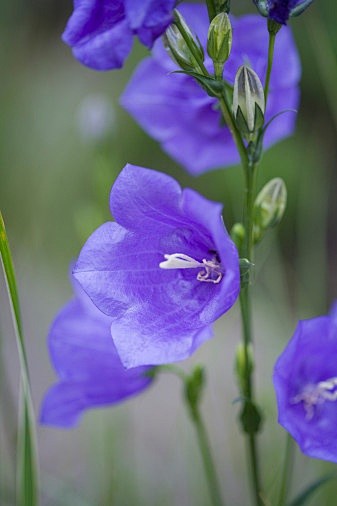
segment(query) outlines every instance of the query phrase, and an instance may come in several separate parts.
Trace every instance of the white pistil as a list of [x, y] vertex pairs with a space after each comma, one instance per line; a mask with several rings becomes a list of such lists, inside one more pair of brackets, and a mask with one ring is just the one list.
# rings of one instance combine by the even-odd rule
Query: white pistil
[[189, 256], [185, 254], [181, 253], [176, 253], [172, 254], [164, 254], [165, 261], [159, 263], [159, 267], [163, 269], [190, 269], [203, 267], [201, 268], [205, 269], [197, 273], [197, 281], [207, 282], [211, 282], [217, 284], [221, 281], [223, 274], [221, 270], [221, 266], [219, 262], [214, 258], [211, 260], [204, 259], [200, 262]]
[[299, 394], [294, 397], [291, 401], [292, 404], [297, 404], [303, 401], [306, 414], [306, 419], [311, 420], [314, 415], [314, 406], [319, 404], [323, 404], [325, 401], [329, 401], [333, 402], [337, 400], [337, 377], [334, 377], [320, 382], [315, 385], [309, 385]]

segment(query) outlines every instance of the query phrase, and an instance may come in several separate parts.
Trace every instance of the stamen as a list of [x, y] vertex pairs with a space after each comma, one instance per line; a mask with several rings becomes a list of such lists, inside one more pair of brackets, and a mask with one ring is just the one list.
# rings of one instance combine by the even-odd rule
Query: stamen
[[165, 261], [159, 263], [159, 267], [165, 269], [187, 269], [203, 267], [201, 268], [205, 269], [197, 273], [197, 280], [203, 282], [211, 282], [217, 284], [222, 280], [223, 274], [220, 263], [218, 261], [216, 256], [213, 257], [212, 260], [203, 259], [202, 262], [195, 260], [194, 258], [182, 253], [176, 253], [172, 254], [164, 254]]
[[322, 404], [326, 401], [333, 402], [337, 400], [337, 377], [334, 377], [320, 382], [315, 385], [309, 385], [299, 394], [294, 397], [291, 401], [292, 404], [297, 404], [303, 402], [306, 413], [306, 419], [311, 420], [314, 415], [314, 405]]

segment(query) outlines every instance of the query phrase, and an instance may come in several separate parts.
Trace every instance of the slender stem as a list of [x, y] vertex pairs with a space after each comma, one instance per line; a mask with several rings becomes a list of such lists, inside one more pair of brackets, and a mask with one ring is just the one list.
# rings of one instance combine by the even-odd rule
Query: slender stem
[[248, 160], [247, 151], [241, 135], [236, 125], [234, 120], [225, 94], [223, 94], [219, 99], [219, 105], [225, 121], [232, 135], [237, 147], [241, 160], [243, 167], [246, 167], [248, 164]]
[[221, 495], [220, 488], [215, 467], [212, 456], [209, 442], [204, 422], [203, 421], [199, 410], [194, 410], [191, 418], [194, 424], [197, 434], [198, 441], [201, 454], [208, 483], [209, 489], [210, 494], [213, 506], [224, 506]]
[[211, 22], [216, 15], [216, 9], [214, 4], [214, 0], [206, 0], [207, 7], [209, 19], [210, 21]]
[[[246, 369], [245, 376], [245, 385], [244, 396], [248, 405], [254, 404], [254, 388], [252, 374], [252, 368], [250, 367], [249, 352], [253, 341], [251, 321], [251, 311], [250, 286], [247, 285], [241, 289], [240, 298], [240, 303], [243, 333], [243, 340]], [[249, 165], [245, 167], [246, 180], [243, 219], [246, 234], [242, 254], [251, 262], [253, 258], [253, 211], [256, 173], [257, 169], [256, 166]], [[261, 506], [261, 490], [259, 464], [256, 439], [256, 432], [247, 434], [248, 451], [250, 462], [251, 483], [254, 499], [256, 506]]]
[[290, 489], [290, 482], [292, 474], [294, 453], [294, 443], [290, 435], [288, 433], [287, 435], [286, 448], [285, 453], [281, 483], [278, 504], [277, 502], [277, 506], [285, 506], [287, 498], [287, 494]]
[[266, 72], [265, 81], [264, 91], [265, 99], [265, 106], [266, 108], [269, 91], [271, 73], [273, 64], [274, 50], [276, 37], [276, 33], [274, 32], [269, 31], [269, 36], [268, 55], [267, 68]]

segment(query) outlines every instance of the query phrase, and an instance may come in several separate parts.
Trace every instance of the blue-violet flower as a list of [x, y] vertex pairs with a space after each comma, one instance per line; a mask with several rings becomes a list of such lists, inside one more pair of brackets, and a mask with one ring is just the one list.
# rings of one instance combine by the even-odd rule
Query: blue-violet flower
[[62, 37], [64, 42], [72, 48], [74, 56], [83, 64], [95, 70], [108, 70], [122, 67], [125, 60], [131, 50], [134, 35], [138, 36], [139, 40], [148, 48], [152, 47], [153, 41], [163, 33], [172, 20], [172, 13], [176, 0], [126, 0], [74, 0], [74, 10], [68, 22]]
[[[192, 77], [182, 74], [171, 74], [177, 67], [165, 50], [162, 41], [158, 40], [154, 46], [152, 57], [148, 57], [138, 66], [121, 99], [121, 103], [148, 134], [160, 142], [164, 150], [191, 173], [196, 175], [211, 170], [239, 163], [239, 155], [229, 130], [223, 123], [217, 100], [207, 95]], [[270, 90], [265, 118], [267, 122], [274, 116], [284, 110], [297, 108], [299, 101], [300, 62], [290, 29], [286, 27], [277, 34], [274, 63], [271, 75]], [[238, 18], [231, 17], [233, 32], [233, 42], [230, 56], [225, 65], [224, 77], [232, 86], [238, 69], [241, 65], [249, 63], [263, 83], [266, 71], [268, 43], [268, 34], [263, 17], [256, 15], [249, 15]], [[206, 6], [197, 4], [178, 6], [188, 24], [198, 36], [205, 48], [209, 24]], [[287, 112], [274, 120], [266, 131], [264, 143], [266, 148], [293, 133], [296, 116], [293, 112]], [[210, 73], [214, 70], [212, 63], [205, 50], [205, 64]]]
[[336, 305], [330, 315], [315, 318], [308, 320], [300, 321], [292, 338], [279, 358], [276, 363], [274, 373], [274, 384], [277, 398], [279, 423], [289, 432], [299, 445], [303, 453], [311, 457], [337, 462], [337, 439], [336, 434], [337, 416], [337, 307]]
[[147, 367], [142, 367], [126, 370], [121, 363], [112, 340], [110, 330], [111, 318], [100, 312], [94, 305], [78, 284], [74, 282], [76, 297], [64, 306], [52, 324], [48, 339], [51, 358], [60, 380], [47, 392], [42, 405], [40, 418], [41, 423], [60, 427], [69, 428], [76, 425], [82, 413], [88, 409], [118, 403], [141, 392], [151, 384], [152, 380], [149, 375], [151, 368]]
[[288, 21], [289, 17], [298, 16], [311, 4], [313, 0], [253, 0], [259, 11], [263, 16], [267, 17], [280, 24], [284, 24]]
[[220, 204], [209, 201], [191, 189], [182, 190], [176, 181], [167, 175], [137, 166], [127, 165], [120, 174], [111, 190], [110, 207], [116, 222], [107, 222], [95, 231], [83, 247], [74, 270], [74, 275], [97, 307], [112, 318], [111, 332], [115, 345], [125, 367], [165, 364], [187, 358], [203, 342], [212, 336], [210, 325], [233, 305], [238, 295], [240, 285], [239, 264], [237, 251], [224, 226], [221, 215], [222, 208]]

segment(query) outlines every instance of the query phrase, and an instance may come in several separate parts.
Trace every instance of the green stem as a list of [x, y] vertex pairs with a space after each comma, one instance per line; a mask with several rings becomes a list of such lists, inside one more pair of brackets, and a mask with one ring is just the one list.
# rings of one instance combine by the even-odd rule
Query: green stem
[[[252, 370], [250, 363], [249, 351], [253, 341], [251, 319], [250, 285], [246, 285], [241, 291], [240, 296], [240, 303], [243, 333], [244, 354], [246, 367], [245, 376], [245, 389], [244, 393], [245, 401], [248, 405], [254, 405], [255, 401], [254, 388], [252, 374]], [[246, 233], [243, 251], [244, 256], [250, 261], [252, 261], [253, 255], [253, 212], [255, 179], [256, 167], [248, 167], [246, 169], [246, 177], [245, 200], [243, 222]], [[250, 462], [251, 482], [254, 499], [256, 506], [261, 506], [261, 490], [259, 464], [258, 454], [257, 450], [256, 433], [252, 432], [247, 434], [248, 441], [248, 451]]]
[[191, 414], [191, 418], [196, 430], [200, 451], [201, 453], [210, 494], [213, 506], [224, 506], [221, 496], [220, 488], [215, 467], [211, 453], [210, 446], [206, 429], [199, 410], [194, 409]]
[[268, 57], [267, 67], [265, 79], [264, 93], [265, 99], [265, 108], [266, 108], [269, 91], [271, 73], [273, 64], [274, 50], [276, 37], [276, 33], [269, 31]]
[[277, 502], [277, 506], [285, 506], [287, 499], [287, 495], [290, 489], [290, 482], [292, 474], [294, 453], [294, 443], [290, 435], [288, 433], [287, 435], [286, 448], [285, 453], [281, 483], [278, 504]]
[[216, 15], [216, 10], [214, 2], [214, 0], [206, 0], [207, 7], [209, 19], [210, 21], [211, 22]]
[[236, 125], [233, 117], [225, 94], [223, 94], [219, 99], [220, 108], [223, 115], [225, 121], [232, 135], [237, 147], [241, 160], [243, 166], [245, 167], [249, 164], [248, 160], [247, 151], [241, 135]]
[[28, 365], [21, 320], [18, 293], [13, 263], [3, 219], [0, 212], [0, 255], [4, 273], [11, 307], [13, 324], [15, 333], [20, 364], [20, 402], [17, 459], [17, 506], [36, 506], [38, 503], [38, 476], [37, 453], [33, 405], [29, 380]]

